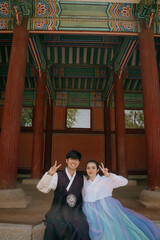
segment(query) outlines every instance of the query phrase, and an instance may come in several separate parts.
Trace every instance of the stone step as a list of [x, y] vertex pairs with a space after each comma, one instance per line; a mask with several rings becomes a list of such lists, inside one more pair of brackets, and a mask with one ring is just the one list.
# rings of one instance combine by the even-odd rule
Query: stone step
[[0, 224], [0, 240], [43, 240], [44, 233], [45, 227], [44, 223], [38, 224], [40, 225], [32, 226], [34, 225], [19, 224], [1, 223]]
[[[38, 224], [40, 225], [32, 226], [34, 225], [16, 224], [4, 223], [0, 223], [0, 240], [43, 240], [44, 233], [45, 227], [44, 223]], [[158, 221], [154, 221], [160, 229], [160, 220]]]

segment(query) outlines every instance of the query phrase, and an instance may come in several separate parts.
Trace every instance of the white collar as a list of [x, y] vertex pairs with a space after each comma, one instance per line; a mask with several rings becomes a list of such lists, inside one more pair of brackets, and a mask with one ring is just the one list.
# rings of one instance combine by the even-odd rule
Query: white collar
[[68, 171], [67, 167], [66, 166], [65, 171], [70, 181], [76, 174], [76, 170], [75, 172], [73, 176], [72, 177]]
[[98, 174], [97, 174], [95, 179], [92, 181], [90, 178], [89, 181], [91, 183], [95, 183], [102, 177]]
[[73, 176], [70, 175], [66, 166], [65, 171], [69, 179], [70, 180], [68, 185], [66, 189], [68, 191], [70, 188], [76, 175], [76, 170]]

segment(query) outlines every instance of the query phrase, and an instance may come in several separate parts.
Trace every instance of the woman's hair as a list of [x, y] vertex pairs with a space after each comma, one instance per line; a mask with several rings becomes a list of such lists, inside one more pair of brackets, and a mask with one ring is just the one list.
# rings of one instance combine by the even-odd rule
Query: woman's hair
[[99, 163], [95, 160], [88, 160], [86, 164], [86, 169], [89, 162], [90, 163], [95, 163], [97, 167], [98, 170], [99, 168]]

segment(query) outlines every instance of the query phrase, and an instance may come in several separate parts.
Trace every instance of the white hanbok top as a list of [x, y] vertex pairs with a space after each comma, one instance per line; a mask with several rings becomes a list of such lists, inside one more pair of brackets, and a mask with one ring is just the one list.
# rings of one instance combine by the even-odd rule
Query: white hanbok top
[[83, 201], [86, 202], [94, 202], [98, 200], [102, 199], [106, 197], [112, 196], [112, 193], [113, 189], [118, 187], [127, 185], [128, 181], [127, 179], [121, 176], [115, 175], [117, 174], [110, 173], [110, 175], [109, 177], [103, 176], [101, 177], [98, 173], [96, 177], [93, 182], [90, 179], [86, 181], [82, 190]]
[[[51, 191], [49, 190], [55, 190], [57, 186], [58, 182], [58, 174], [56, 173], [52, 176], [47, 173], [49, 172], [46, 172], [38, 183], [36, 187], [37, 187], [38, 190], [44, 193], [47, 193]], [[69, 183], [66, 189], [67, 189], [67, 192], [71, 186], [76, 175], [76, 170], [73, 176], [70, 175], [67, 168], [65, 168], [65, 171], [69, 179]], [[85, 175], [84, 177], [83, 175], [84, 183], [86, 180]]]

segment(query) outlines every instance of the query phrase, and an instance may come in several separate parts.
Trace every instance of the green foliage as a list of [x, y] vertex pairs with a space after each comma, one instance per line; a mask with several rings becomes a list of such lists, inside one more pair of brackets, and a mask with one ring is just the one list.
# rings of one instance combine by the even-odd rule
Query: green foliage
[[31, 127], [32, 125], [33, 112], [33, 108], [22, 108], [21, 122], [21, 126], [26, 127]]
[[67, 109], [67, 128], [71, 128], [75, 126], [76, 120], [76, 116], [78, 113], [78, 109]]
[[144, 117], [143, 110], [125, 110], [125, 124], [126, 128], [144, 128]]

